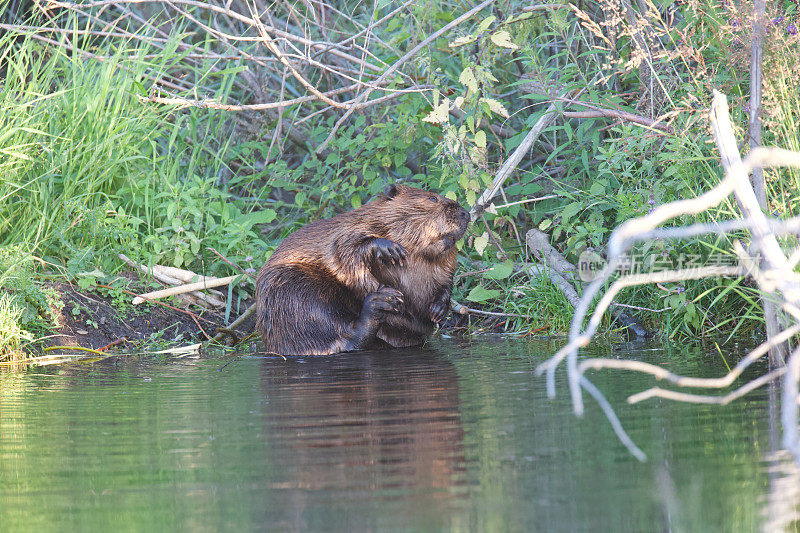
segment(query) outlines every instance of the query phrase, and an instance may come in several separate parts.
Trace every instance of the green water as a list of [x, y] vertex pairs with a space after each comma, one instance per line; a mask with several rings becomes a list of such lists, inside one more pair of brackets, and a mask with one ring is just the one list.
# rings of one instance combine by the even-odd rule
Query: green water
[[[639, 463], [622, 448], [599, 410], [588, 400], [585, 418], [574, 418], [563, 381], [556, 400], [546, 399], [543, 380], [531, 373], [560, 343], [484, 339], [471, 341], [438, 340], [427, 349], [284, 360], [246, 355], [220, 370], [231, 358], [208, 356], [198, 359], [156, 360], [144, 357], [12, 374], [0, 374], [0, 529], [4, 531], [197, 531], [298, 530], [375, 531], [739, 531], [797, 529], [799, 475], [791, 462], [775, 448], [780, 435], [774, 422], [776, 392], [765, 388], [726, 408], [654, 401], [629, 407], [623, 398], [655, 383], [645, 377], [609, 371], [590, 376], [607, 395], [631, 436], [648, 455], [647, 463]], [[676, 350], [652, 346], [620, 348], [614, 355], [668, 364], [675, 371], [707, 376], [725, 373], [719, 356], [698, 348]]]

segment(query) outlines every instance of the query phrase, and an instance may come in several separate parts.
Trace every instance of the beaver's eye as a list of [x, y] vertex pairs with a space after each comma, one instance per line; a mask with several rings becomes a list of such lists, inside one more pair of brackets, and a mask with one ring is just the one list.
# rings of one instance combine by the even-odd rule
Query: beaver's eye
[[430, 196], [429, 199], [431, 202], [438, 203], [438, 197], [434, 196]]

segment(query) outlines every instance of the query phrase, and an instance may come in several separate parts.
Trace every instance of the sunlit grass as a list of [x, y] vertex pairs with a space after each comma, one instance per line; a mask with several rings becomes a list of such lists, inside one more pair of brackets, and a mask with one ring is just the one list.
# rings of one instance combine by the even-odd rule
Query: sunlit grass
[[[20, 319], [22, 316], [22, 310], [13, 304], [12, 297], [8, 294], [0, 294], [0, 360], [14, 359], [22, 355], [20, 349], [22, 341], [29, 341], [33, 339], [32, 334], [24, 329], [20, 326]], [[0, 283], [3, 281], [0, 277]]]

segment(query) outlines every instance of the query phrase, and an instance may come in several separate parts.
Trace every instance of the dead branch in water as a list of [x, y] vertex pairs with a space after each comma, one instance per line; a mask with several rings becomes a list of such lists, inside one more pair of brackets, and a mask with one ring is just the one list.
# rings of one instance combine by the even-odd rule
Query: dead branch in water
[[[755, 147], [745, 160], [740, 157], [730, 121], [726, 96], [715, 91], [710, 118], [725, 173], [723, 180], [714, 188], [699, 196], [662, 205], [646, 216], [626, 221], [613, 232], [608, 245], [607, 264], [585, 290], [576, 308], [567, 345], [537, 369], [537, 373], [546, 374], [547, 392], [552, 398], [555, 394], [555, 370], [565, 360], [569, 387], [576, 415], [581, 416], [584, 410], [582, 392], [587, 391], [600, 404], [622, 442], [637, 458], [644, 459], [644, 455], [629, 438], [602, 394], [584, 375], [587, 370], [606, 368], [646, 373], [679, 387], [725, 388], [734, 383], [744, 369], [776, 347], [800, 333], [800, 276], [794, 270], [800, 250], [784, 251], [775, 235], [783, 233], [800, 234], [797, 220], [782, 221], [771, 218], [764, 213], [748, 176], [752, 169], [781, 166], [800, 167], [800, 153], [774, 148]], [[594, 358], [578, 362], [578, 349], [587, 345], [596, 332], [601, 318], [619, 291], [633, 285], [721, 276], [745, 276], [752, 277], [767, 299], [775, 301], [792, 323], [769, 337], [767, 341], [751, 352], [728, 374], [720, 378], [693, 378], [676, 375], [659, 366], [637, 361]], [[623, 276], [616, 280], [597, 302], [588, 324], [584, 325], [591, 303], [624, 262], [627, 253], [635, 243], [655, 237], [674, 240], [707, 233], [726, 234], [738, 229], [748, 229], [752, 239], [749, 252], [736, 240], [734, 247], [740, 263], [735, 266], [701, 266], [674, 271], [665, 271]], [[722, 396], [696, 395], [656, 387], [631, 396], [628, 400], [633, 403], [654, 397], [691, 402], [725, 404], [775, 379], [783, 379], [782, 419], [784, 432], [783, 444], [800, 463], [800, 434], [798, 430], [798, 382], [800, 378], [800, 348], [790, 355], [786, 367], [776, 368]], [[732, 193], [742, 212], [742, 219], [713, 224], [698, 224], [668, 228], [657, 228], [662, 224], [679, 216], [699, 214], [721, 203]]]

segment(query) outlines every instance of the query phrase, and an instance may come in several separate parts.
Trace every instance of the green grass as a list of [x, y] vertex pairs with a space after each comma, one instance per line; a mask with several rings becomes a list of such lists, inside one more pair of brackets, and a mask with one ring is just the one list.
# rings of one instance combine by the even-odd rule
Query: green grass
[[0, 361], [8, 359], [13, 359], [20, 355], [20, 346], [23, 341], [29, 341], [33, 340], [33, 335], [21, 327], [20, 320], [22, 317], [22, 309], [15, 305], [11, 294], [0, 294]]
[[[0, 278], [0, 293], [4, 294], [0, 346], [10, 351], [33, 332], [45, 334], [49, 317], [42, 299], [42, 276], [80, 279], [79, 274], [98, 270], [109, 277], [124, 266], [116, 255], [121, 252], [139, 261], [189, 267], [205, 273], [214, 274], [201, 243], [234, 257], [261, 256], [266, 248], [254, 226], [260, 214], [252, 212], [254, 203], [237, 200], [219, 178], [226, 163], [231, 137], [222, 116], [212, 112], [175, 114], [169, 109], [138, 101], [137, 95], [145, 94], [151, 73], [165, 70], [175, 51], [168, 44], [160, 55], [138, 42], [91, 42], [75, 37], [76, 50], [45, 44], [27, 34], [0, 33], [0, 253], [6, 265]], [[77, 50], [85, 49], [104, 60], [89, 59]], [[220, 96], [227, 90], [224, 75], [219, 84]], [[39, 300], [40, 310], [31, 309], [31, 301]]]

